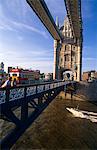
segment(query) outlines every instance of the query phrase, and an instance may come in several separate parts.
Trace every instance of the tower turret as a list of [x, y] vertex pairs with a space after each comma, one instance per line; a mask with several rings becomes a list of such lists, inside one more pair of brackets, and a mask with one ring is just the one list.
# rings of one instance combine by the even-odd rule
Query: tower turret
[[59, 29], [59, 24], [58, 15], [56, 18], [56, 25]]

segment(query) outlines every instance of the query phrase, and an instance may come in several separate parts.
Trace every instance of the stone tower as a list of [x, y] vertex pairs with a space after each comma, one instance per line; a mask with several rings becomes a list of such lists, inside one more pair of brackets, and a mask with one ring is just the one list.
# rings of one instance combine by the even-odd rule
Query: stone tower
[[60, 41], [54, 40], [54, 66], [53, 79], [64, 79], [69, 80], [67, 79], [79, 81], [81, 80], [81, 66], [82, 58], [81, 54], [82, 50], [82, 45], [81, 40], [76, 38], [76, 40], [73, 36], [72, 30], [70, 26], [68, 18], [66, 17], [64, 21], [64, 25], [59, 28], [59, 27], [58, 19], [57, 18], [56, 23], [57, 27], [61, 30], [60, 31], [63, 37], [63, 41]]

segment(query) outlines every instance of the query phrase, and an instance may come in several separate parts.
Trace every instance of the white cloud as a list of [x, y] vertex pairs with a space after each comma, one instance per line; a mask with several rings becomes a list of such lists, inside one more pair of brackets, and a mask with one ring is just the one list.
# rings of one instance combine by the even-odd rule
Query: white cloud
[[5, 8], [8, 10], [6, 11], [12, 14], [14, 14], [14, 16], [18, 18], [23, 20], [26, 19], [26, 15], [28, 11], [27, 3], [26, 0], [6, 0], [5, 3]]
[[16, 52], [16, 50], [10, 50], [6, 49], [5, 51], [1, 49], [0, 52], [0, 61], [3, 61], [5, 65], [5, 70], [7, 71], [8, 66], [20, 66], [24, 68], [40, 69], [43, 72], [50, 72], [48, 71], [52, 72], [53, 64], [53, 52], [50, 50], [43, 50], [42, 48], [42, 50], [37, 47], [37, 49], [33, 51], [34, 50], [30, 50], [25, 53], [24, 51], [24, 54], [22, 50], [21, 52], [18, 48]]
[[45, 73], [49, 72], [53, 72], [53, 61], [49, 60], [50, 61], [46, 60], [41, 61], [39, 60], [35, 60], [37, 61], [33, 60], [35, 61], [27, 60], [27, 62], [20, 61], [22, 60], [20, 59], [21, 60], [11, 62], [9, 61], [8, 63], [7, 59], [4, 63], [5, 65], [5, 70], [7, 71], [8, 66], [15, 66], [13, 67], [19, 66], [25, 69], [25, 68], [30, 69], [30, 68], [34, 70], [38, 69], [39, 70], [42, 72], [46, 72]]
[[12, 21], [11, 23], [15, 26], [14, 27], [18, 28], [22, 30], [22, 28], [24, 32], [24, 28], [31, 31], [39, 34], [45, 37], [45, 38], [49, 38], [48, 37], [45, 31], [42, 31], [32, 26], [19, 22]]
[[[48, 37], [45, 31], [41, 30], [37, 28], [32, 25], [27, 24], [22, 22], [23, 21], [23, 17], [21, 22], [17, 21], [19, 20], [15, 21], [11, 18], [9, 18], [5, 13], [4, 15], [4, 11], [3, 7], [5, 7], [0, 4], [0, 21], [1, 19], [0, 24], [0, 29], [3, 30], [16, 31], [20, 31], [20, 30], [24, 32], [25, 32], [24, 28], [25, 29], [29, 31], [34, 32], [41, 35], [45, 38], [49, 38]], [[7, 4], [8, 8], [10, 5], [11, 10], [12, 9], [14, 8], [14, 12], [16, 11], [17, 13], [19, 8], [21, 9], [23, 10], [23, 14], [20, 13], [19, 15], [18, 13], [18, 17], [21, 15], [21, 16], [25, 16], [26, 15], [26, 11], [24, 5], [24, 4], [21, 0], [21, 4], [18, 0], [17, 3], [17, 5], [11, 1], [9, 5], [8, 6]], [[5, 1], [8, 3], [9, 1], [10, 0]], [[18, 7], [15, 6], [20, 6], [18, 9]]]

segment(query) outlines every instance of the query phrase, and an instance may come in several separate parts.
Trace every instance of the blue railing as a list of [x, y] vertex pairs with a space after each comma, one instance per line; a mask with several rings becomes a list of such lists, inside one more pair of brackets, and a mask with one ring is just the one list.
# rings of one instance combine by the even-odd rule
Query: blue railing
[[[0, 91], [0, 117], [5, 120], [8, 121], [9, 121], [15, 124], [15, 128], [11, 130], [8, 133], [1, 141], [1, 149], [10, 149], [11, 147], [25, 131], [34, 121], [42, 112], [49, 104], [61, 91], [65, 91], [67, 86], [71, 85], [71, 84], [75, 82], [71, 81], [65, 82], [63, 81], [58, 81], [54, 82], [49, 82], [41, 84], [37, 84], [25, 86], [20, 86], [8, 88], [1, 88]], [[21, 110], [19, 118], [14, 114], [14, 110], [18, 108], [19, 106]], [[32, 107], [32, 112], [29, 116], [28, 110], [29, 112], [29, 105], [31, 110]]]
[[22, 99], [26, 97], [31, 96], [36, 94], [41, 93], [45, 91], [59, 87], [63, 85], [65, 85], [71, 82], [69, 81], [70, 82], [59, 81], [57, 82], [49, 82], [41, 84], [37, 84], [25, 86], [20, 86], [8, 88], [0, 88], [0, 105], [5, 104], [3, 103], [14, 101], [20, 99]]

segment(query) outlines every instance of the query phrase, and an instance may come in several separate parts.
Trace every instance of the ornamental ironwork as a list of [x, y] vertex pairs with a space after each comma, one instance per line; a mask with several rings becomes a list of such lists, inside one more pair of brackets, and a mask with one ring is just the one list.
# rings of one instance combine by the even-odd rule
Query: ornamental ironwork
[[53, 89], [54, 84], [52, 84], [54, 83], [50, 84], [50, 89]]
[[37, 93], [40, 93], [44, 91], [44, 85], [41, 85], [37, 86]]
[[15, 88], [17, 89], [12, 89], [10, 90], [9, 101], [12, 101], [18, 99], [24, 98], [24, 88]]
[[30, 96], [36, 94], [36, 86], [32, 86], [34, 87], [27, 87], [26, 96]]
[[49, 84], [46, 84], [45, 87], [45, 91], [48, 90], [49, 90], [50, 86], [49, 88]]
[[6, 91], [0, 91], [0, 104], [5, 103], [6, 95]]

